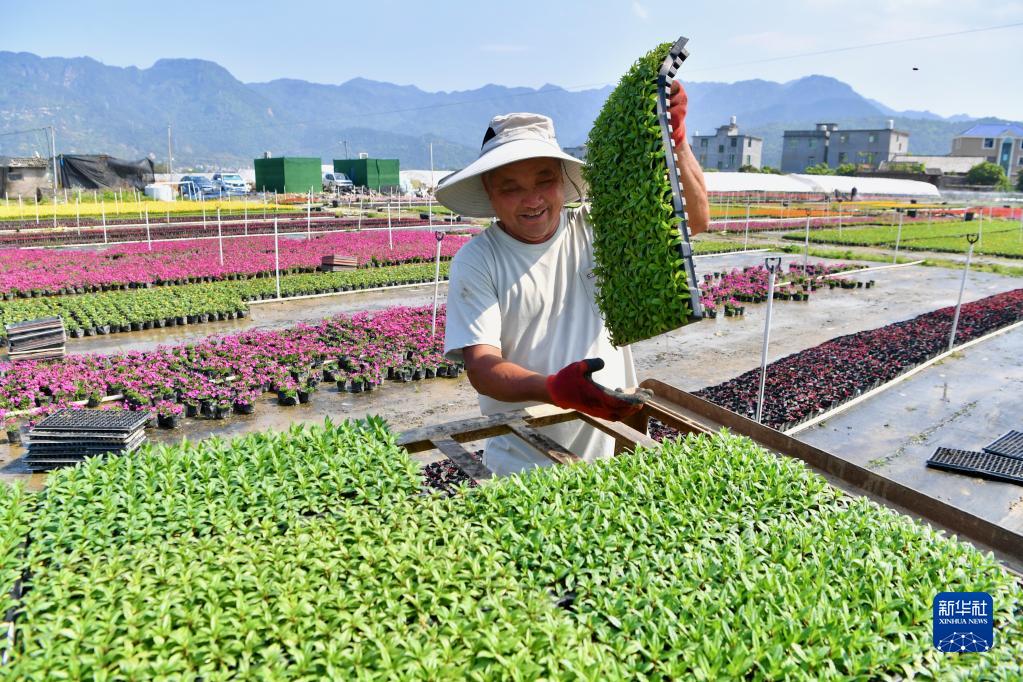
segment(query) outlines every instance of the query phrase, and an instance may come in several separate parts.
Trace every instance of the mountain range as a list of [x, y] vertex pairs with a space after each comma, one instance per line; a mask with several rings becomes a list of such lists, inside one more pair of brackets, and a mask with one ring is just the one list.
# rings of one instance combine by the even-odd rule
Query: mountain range
[[[404, 168], [429, 168], [431, 143], [436, 168], [459, 168], [476, 157], [486, 124], [495, 112], [533, 111], [553, 117], [562, 146], [581, 145], [612, 86], [573, 92], [552, 84], [533, 89], [489, 84], [473, 90], [428, 93], [416, 87], [356, 78], [335, 86], [285, 78], [262, 83], [243, 83], [215, 62], [192, 59], [161, 59], [148, 68], [108, 66], [88, 57], [64, 58], [0, 51], [0, 155], [48, 154], [47, 133], [4, 134], [54, 125], [58, 153], [105, 153], [126, 158], [150, 156], [157, 162], [166, 162], [168, 123], [171, 129], [175, 169], [248, 166], [266, 150], [277, 156], [319, 156], [325, 161], [364, 151], [375, 157], [399, 158]], [[851, 86], [828, 76], [812, 75], [785, 83], [751, 80], [730, 83], [685, 81], [689, 99], [688, 132], [709, 133], [735, 115], [742, 132], [764, 137], [764, 164], [779, 166], [783, 129], [805, 129], [820, 121], [835, 122], [846, 129], [883, 127], [887, 119], [895, 119], [896, 128], [910, 132], [910, 152], [921, 154], [948, 154], [953, 137], [975, 120], [963, 114], [945, 118], [927, 111], [897, 111], [857, 93]]]

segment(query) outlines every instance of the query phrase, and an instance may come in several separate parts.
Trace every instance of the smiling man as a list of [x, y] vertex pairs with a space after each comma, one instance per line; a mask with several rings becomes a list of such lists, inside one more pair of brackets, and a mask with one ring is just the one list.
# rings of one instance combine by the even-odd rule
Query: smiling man
[[[641, 408], [635, 397], [606, 387], [635, 387], [637, 381], [630, 348], [613, 346], [597, 306], [592, 237], [587, 205], [566, 209], [565, 203], [584, 201], [585, 188], [580, 161], [560, 150], [550, 118], [527, 112], [493, 117], [486, 132], [478, 160], [442, 180], [436, 198], [454, 212], [472, 217], [497, 217], [496, 225], [482, 232], [459, 250], [451, 265], [445, 341], [445, 356], [464, 361], [469, 380], [478, 392], [484, 416], [546, 402], [610, 420], [622, 420]], [[692, 233], [705, 231], [709, 212], [702, 173], [685, 139], [686, 96], [678, 83], [673, 85], [670, 110], [677, 157]], [[576, 421], [543, 428], [542, 432], [588, 461], [613, 454], [614, 440], [594, 428]], [[551, 463], [515, 437], [505, 436], [488, 440], [483, 463], [499, 476]]]

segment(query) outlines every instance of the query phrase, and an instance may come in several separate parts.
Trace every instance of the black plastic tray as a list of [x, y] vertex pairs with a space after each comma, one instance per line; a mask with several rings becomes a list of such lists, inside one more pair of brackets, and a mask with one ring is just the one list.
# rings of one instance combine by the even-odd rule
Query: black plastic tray
[[995, 454], [1019, 459], [1023, 459], [1023, 432], [1014, 430], [1005, 434], [990, 444], [983, 448], [984, 451]]
[[1023, 485], [1023, 460], [985, 452], [970, 451], [947, 448], [938, 448], [926, 464], [930, 467], [961, 474], [1003, 482], [1008, 482]]
[[668, 99], [671, 84], [683, 63], [689, 54], [686, 48], [689, 39], [683, 36], [674, 43], [665, 57], [659, 70], [657, 82], [657, 116], [662, 135], [662, 144], [672, 192], [673, 208], [676, 215], [680, 220], [679, 228], [680, 238], [679, 251], [690, 292], [691, 319], [704, 318], [699, 287], [693, 260], [693, 251], [690, 242], [684, 194], [678, 170], [671, 134]]
[[129, 432], [144, 427], [149, 417], [147, 413], [121, 410], [63, 410], [48, 417], [34, 427], [33, 431], [62, 431], [66, 432], [75, 431]]

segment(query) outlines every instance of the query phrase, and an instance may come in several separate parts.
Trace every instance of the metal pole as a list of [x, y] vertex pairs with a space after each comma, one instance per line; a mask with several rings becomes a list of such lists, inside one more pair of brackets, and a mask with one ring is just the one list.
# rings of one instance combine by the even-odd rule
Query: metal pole
[[248, 218], [247, 220], [247, 196], [243, 203], [243, 211], [244, 217], [243, 221], [244, 233], [247, 237]]
[[428, 199], [428, 216], [429, 224], [432, 228], [433, 222], [432, 202], [433, 194], [432, 196], [432, 189]]
[[57, 227], [57, 204], [58, 200], [56, 192], [53, 198], [53, 208], [52, 225], [54, 229]]
[[966, 262], [963, 272], [957, 303], [955, 309], [949, 341], [948, 351], [952, 351], [954, 345], [960, 313], [961, 305], [968, 272], [972, 257], [974, 245], [978, 240], [978, 235], [967, 235], [967, 239], [969, 246]]
[[749, 196], [747, 193], [747, 198], [745, 230], [745, 234], [744, 251], [748, 250], [749, 233], [750, 225], [750, 205]]
[[311, 241], [311, 213], [312, 191], [311, 187], [308, 194], [307, 213], [307, 241]]
[[35, 203], [36, 223], [38, 225], [40, 224], [39, 207], [39, 203], [38, 198]]
[[810, 228], [810, 215], [808, 211], [806, 219], [804, 252], [802, 268], [805, 275], [808, 264], [809, 236]]
[[104, 244], [108, 243], [106, 223], [105, 214], [105, 199], [101, 203], [101, 209], [102, 223], [104, 239]]
[[767, 305], [762, 349], [760, 381], [756, 413], [756, 423], [762, 423], [763, 406], [765, 394], [767, 362], [773, 304], [773, 297], [776, 273], [780, 267], [781, 257], [765, 258], [765, 266], [769, 273], [769, 279], [767, 297]]
[[167, 135], [168, 155], [167, 170], [169, 176], [173, 173], [172, 166], [172, 156], [171, 133], [171, 125], [172, 124], [168, 123], [167, 128]]
[[206, 213], [204, 201], [201, 201], [202, 207], [202, 223], [203, 231], [205, 232], [207, 226], [206, 223]]
[[148, 205], [145, 209], [145, 220], [146, 232], [147, 236], [148, 250], [151, 251], [152, 249], [152, 243], [150, 229], [148, 210]]
[[903, 223], [903, 209], [896, 209], [898, 213], [899, 218], [897, 236], [895, 246], [895, 250], [893, 258], [893, 264], [897, 263], [897, 258], [901, 240], [901, 234]]
[[445, 235], [445, 231], [439, 230], [435, 232], [435, 238], [437, 243], [435, 263], [435, 288], [433, 302], [433, 309], [431, 327], [431, 337], [435, 336], [436, 330], [436, 321], [438, 304], [439, 290], [439, 278], [441, 247], [441, 243]]
[[278, 224], [278, 217], [275, 212], [274, 219], [274, 244], [275, 266], [276, 293], [277, 299], [281, 299], [280, 279], [279, 256]]
[[55, 148], [55, 131], [54, 126], [50, 125], [50, 134], [51, 152], [53, 167], [53, 188], [55, 199], [57, 194], [58, 174], [58, 169]]
[[983, 231], [984, 221], [984, 209], [985, 208], [981, 207], [979, 213], [979, 226], [977, 238], [978, 242], [977, 243], [982, 246]]
[[838, 208], [838, 224], [839, 236], [842, 237], [842, 205], [839, 201]]
[[391, 220], [391, 207], [389, 202], [387, 208], [388, 227], [389, 249], [393, 250], [392, 221]]
[[357, 225], [357, 231], [361, 231], [361, 224], [363, 213], [363, 199], [360, 195], [359, 210]]
[[76, 229], [80, 230], [80, 194], [76, 199]]
[[223, 243], [221, 212], [220, 208], [218, 205], [217, 212], [218, 239], [219, 247], [219, 261], [222, 268], [224, 264]]

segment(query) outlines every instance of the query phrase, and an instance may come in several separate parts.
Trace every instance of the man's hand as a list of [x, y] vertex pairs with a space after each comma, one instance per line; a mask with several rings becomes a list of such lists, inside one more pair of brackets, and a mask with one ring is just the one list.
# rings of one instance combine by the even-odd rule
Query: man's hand
[[676, 149], [686, 142], [686, 132], [685, 119], [687, 112], [688, 101], [686, 92], [678, 80], [671, 82], [668, 103], [668, 110], [670, 123], [672, 128], [672, 132], [671, 136], [675, 144]]
[[688, 98], [683, 86], [677, 81], [673, 81], [670, 86], [668, 104], [669, 121], [672, 128], [671, 137], [675, 145], [674, 149], [688, 216], [688, 228], [691, 236], [707, 231], [709, 226], [710, 214], [704, 177], [700, 165], [687, 142], [685, 121], [688, 105]]
[[557, 373], [547, 377], [546, 384], [551, 402], [559, 407], [577, 410], [593, 416], [613, 421], [620, 421], [638, 413], [642, 408], [646, 396], [642, 393], [632, 394], [611, 390], [592, 381], [592, 373], [601, 370], [604, 366], [605, 362], [597, 357], [572, 363]]

